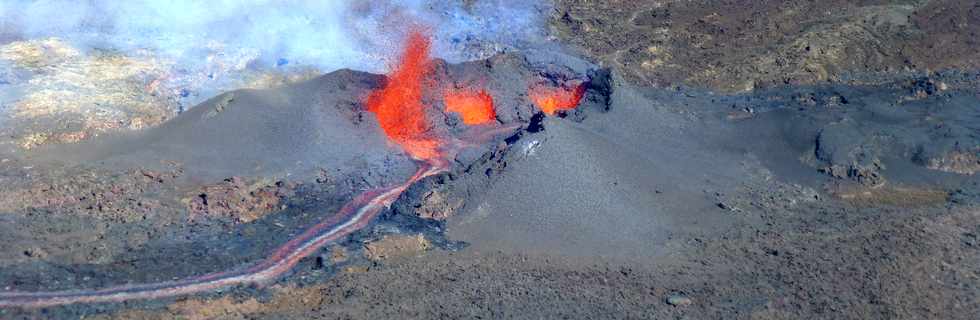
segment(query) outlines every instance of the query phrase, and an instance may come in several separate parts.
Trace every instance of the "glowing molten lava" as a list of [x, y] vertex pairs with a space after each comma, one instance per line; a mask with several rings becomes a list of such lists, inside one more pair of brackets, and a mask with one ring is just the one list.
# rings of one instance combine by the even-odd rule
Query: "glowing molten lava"
[[571, 88], [557, 87], [557, 88], [540, 85], [534, 86], [529, 89], [529, 95], [534, 104], [544, 112], [549, 115], [553, 115], [560, 110], [566, 110], [575, 109], [584, 95], [585, 89], [583, 83]]
[[368, 110], [376, 114], [380, 126], [389, 139], [399, 144], [408, 154], [417, 159], [421, 160], [438, 158], [441, 141], [431, 132], [432, 128], [425, 115], [425, 107], [422, 102], [423, 92], [423, 81], [432, 68], [429, 57], [430, 40], [418, 30], [410, 33], [406, 42], [405, 48], [398, 65], [388, 76], [388, 80], [384, 87], [372, 93], [367, 100]]
[[467, 89], [457, 90], [449, 89], [444, 94], [444, 100], [447, 112], [453, 112], [459, 114], [464, 124], [471, 125], [485, 124], [495, 120], [496, 114], [493, 105], [493, 98], [484, 90], [471, 90]]

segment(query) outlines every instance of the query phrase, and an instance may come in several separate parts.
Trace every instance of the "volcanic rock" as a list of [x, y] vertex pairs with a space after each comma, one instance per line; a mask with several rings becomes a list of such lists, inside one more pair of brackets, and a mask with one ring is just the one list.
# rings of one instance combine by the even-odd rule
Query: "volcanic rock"
[[946, 203], [950, 197], [948, 191], [924, 187], [870, 186], [853, 183], [844, 182], [842, 183], [832, 183], [826, 187], [827, 192], [847, 202], [861, 206], [869, 206], [882, 205], [906, 207], [917, 207], [935, 205]]
[[671, 295], [666, 298], [666, 303], [673, 306], [687, 306], [693, 303], [693, 301], [689, 298], [682, 295], [674, 294]]
[[931, 169], [968, 175], [972, 175], [979, 171], [980, 171], [980, 147], [971, 152], [952, 151], [946, 153], [941, 156], [928, 159], [927, 167]]
[[667, 87], [680, 83], [724, 91], [742, 91], [788, 84], [811, 84], [829, 81], [849, 81], [855, 73], [898, 73], [910, 70], [924, 71], [951, 68], [980, 68], [980, 57], [975, 49], [975, 36], [980, 29], [975, 22], [977, 9], [971, 1], [900, 1], [888, 3], [838, 0], [828, 1], [734, 2], [723, 3], [644, 0], [624, 5], [618, 1], [598, 3], [581, 0], [558, 0], [550, 20], [554, 33], [563, 40], [582, 49], [587, 54], [614, 67], [633, 82]]
[[281, 181], [273, 183], [262, 181], [246, 182], [242, 177], [231, 177], [218, 184], [203, 186], [198, 194], [186, 200], [189, 211], [191, 216], [229, 217], [241, 223], [253, 221], [267, 214], [280, 209], [280, 203], [284, 198], [292, 196], [296, 186]]
[[28, 149], [51, 143], [73, 143], [114, 130], [138, 130], [160, 124], [172, 115], [170, 101], [157, 94], [147, 78], [163, 77], [165, 67], [157, 61], [143, 57], [128, 57], [106, 53], [87, 54], [64, 41], [55, 38], [17, 41], [0, 45], [0, 74], [19, 74], [18, 78], [0, 85], [6, 93], [0, 95], [14, 101], [2, 132], [13, 137], [14, 141], [21, 148]]
[[867, 185], [878, 185], [884, 183], [884, 179], [879, 172], [881, 166], [876, 144], [871, 139], [875, 138], [864, 135], [855, 125], [854, 120], [846, 120], [830, 124], [820, 131], [816, 144], [816, 158], [824, 162], [823, 171], [837, 178], [850, 178]]
[[426, 219], [443, 220], [453, 215], [456, 211], [462, 207], [463, 203], [463, 199], [448, 199], [449, 196], [446, 191], [431, 191], [423, 196], [421, 205], [415, 211], [418, 216]]
[[415, 235], [392, 235], [386, 236], [377, 241], [371, 242], [364, 245], [364, 254], [368, 259], [376, 261], [384, 260], [394, 258], [411, 256], [430, 249], [432, 245], [422, 234]]

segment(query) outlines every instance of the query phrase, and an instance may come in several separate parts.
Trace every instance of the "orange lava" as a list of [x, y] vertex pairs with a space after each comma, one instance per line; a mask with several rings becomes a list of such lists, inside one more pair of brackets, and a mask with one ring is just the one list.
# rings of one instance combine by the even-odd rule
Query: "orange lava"
[[431, 62], [429, 58], [430, 44], [430, 39], [419, 30], [415, 30], [410, 33], [405, 44], [405, 48], [398, 65], [388, 76], [388, 81], [384, 87], [372, 93], [367, 100], [368, 110], [375, 113], [382, 129], [389, 139], [397, 143], [412, 157], [421, 160], [438, 158], [440, 154], [439, 149], [442, 144], [441, 140], [434, 134], [425, 114], [425, 106], [422, 102], [423, 92], [423, 82], [431, 70]]
[[540, 85], [529, 88], [529, 95], [534, 104], [544, 112], [549, 115], [553, 115], [560, 110], [566, 110], [575, 109], [584, 95], [585, 88], [583, 84], [579, 84], [573, 88], [556, 87], [551, 87]]
[[495, 120], [496, 114], [493, 105], [493, 98], [484, 90], [471, 90], [467, 89], [457, 90], [449, 89], [444, 94], [444, 100], [447, 112], [454, 112], [460, 115], [464, 124], [471, 125], [475, 125], [487, 123]]

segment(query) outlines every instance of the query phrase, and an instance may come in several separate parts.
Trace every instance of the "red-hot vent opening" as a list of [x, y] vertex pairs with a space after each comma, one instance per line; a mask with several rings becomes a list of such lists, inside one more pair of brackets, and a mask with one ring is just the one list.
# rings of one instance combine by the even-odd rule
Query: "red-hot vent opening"
[[493, 103], [493, 98], [483, 89], [478, 90], [468, 89], [447, 89], [444, 94], [444, 100], [447, 112], [453, 112], [459, 114], [464, 124], [469, 125], [476, 125], [489, 123], [495, 120], [496, 116]]

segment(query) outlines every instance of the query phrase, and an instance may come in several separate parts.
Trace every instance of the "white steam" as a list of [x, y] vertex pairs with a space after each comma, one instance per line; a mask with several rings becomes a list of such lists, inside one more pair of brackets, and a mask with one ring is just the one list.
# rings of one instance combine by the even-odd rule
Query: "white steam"
[[395, 57], [405, 33], [415, 24], [429, 29], [434, 39], [434, 55], [453, 62], [480, 58], [541, 40], [541, 14], [547, 7], [534, 0], [410, 0], [402, 1], [380, 0], [210, 0], [0, 0], [0, 126], [6, 114], [36, 117], [68, 112], [85, 115], [84, 130], [120, 127], [138, 128], [159, 121], [133, 118], [160, 119], [159, 112], [181, 111], [222, 91], [245, 87], [259, 88], [286, 83], [342, 68], [381, 73], [387, 69], [388, 59]]
[[219, 51], [231, 55], [254, 56], [254, 63], [269, 66], [288, 64], [314, 66], [324, 71], [345, 67], [378, 72], [384, 69], [384, 59], [398, 46], [392, 45], [412, 23], [418, 23], [433, 28], [436, 41], [436, 54], [452, 60], [471, 58], [502, 48], [518, 45], [517, 41], [537, 36], [540, 7], [533, 1], [498, 0], [494, 1], [449, 1], [427, 0], [387, 1], [350, 1], [216, 0], [208, 1], [186, 0], [129, 0], [125, 1], [0, 0], [0, 41], [57, 37], [83, 49], [115, 50], [123, 53], [146, 49], [164, 57], [176, 59], [191, 69], [203, 67], [209, 54]]

